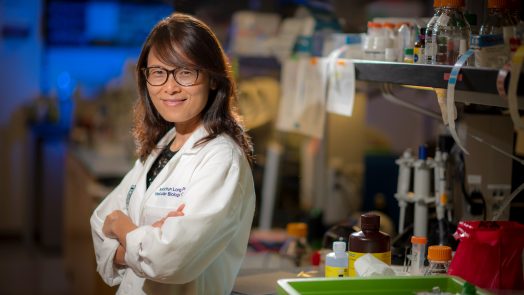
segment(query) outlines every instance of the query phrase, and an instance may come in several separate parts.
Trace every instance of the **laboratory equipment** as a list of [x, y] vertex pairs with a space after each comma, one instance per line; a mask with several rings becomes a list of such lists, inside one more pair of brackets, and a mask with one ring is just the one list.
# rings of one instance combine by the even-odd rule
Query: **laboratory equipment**
[[[407, 203], [414, 203], [414, 235], [417, 236], [427, 237], [428, 229], [428, 207], [431, 203], [435, 203], [439, 225], [439, 242], [443, 243], [445, 238], [444, 225], [444, 221], [447, 203], [446, 172], [447, 153], [437, 150], [433, 159], [427, 157], [427, 148], [423, 145], [419, 147], [419, 159], [414, 159], [410, 149], [406, 150], [400, 158], [396, 162], [399, 167], [399, 173], [397, 185], [397, 192], [395, 195], [400, 209], [399, 228], [399, 233], [403, 232], [405, 228], [405, 223]], [[414, 175], [413, 192], [409, 192], [412, 169]], [[432, 194], [431, 187], [435, 188]], [[432, 172], [434, 177], [432, 182]]]

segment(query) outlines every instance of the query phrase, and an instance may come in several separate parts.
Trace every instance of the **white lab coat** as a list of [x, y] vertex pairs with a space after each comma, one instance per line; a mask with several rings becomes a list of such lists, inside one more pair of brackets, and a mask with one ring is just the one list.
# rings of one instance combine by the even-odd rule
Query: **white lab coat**
[[[246, 251], [255, 207], [255, 195], [252, 174], [247, 160], [238, 146], [230, 137], [222, 134], [204, 145], [193, 147], [195, 142], [208, 134], [201, 125], [191, 136], [146, 190], [146, 175], [159, 152], [155, 150], [144, 163], [138, 161], [117, 187], [104, 199], [91, 216], [91, 224], [98, 271], [105, 282], [111, 286], [120, 284], [117, 294], [230, 294]], [[125, 257], [127, 268], [114, 267], [113, 258], [119, 244], [117, 240], [106, 237], [101, 231], [106, 215], [117, 209], [126, 212], [138, 228], [128, 233], [126, 239], [127, 246]], [[181, 203], [185, 203], [184, 216], [168, 218], [160, 229], [150, 225], [176, 209]], [[158, 143], [163, 146], [169, 143], [176, 133], [173, 128]]]

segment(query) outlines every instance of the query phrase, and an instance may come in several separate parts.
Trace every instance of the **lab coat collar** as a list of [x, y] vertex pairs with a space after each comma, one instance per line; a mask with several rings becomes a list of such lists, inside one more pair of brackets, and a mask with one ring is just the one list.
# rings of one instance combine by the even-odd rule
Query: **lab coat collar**
[[[178, 152], [180, 154], [194, 154], [202, 149], [203, 145], [200, 145], [195, 147], [194, 144], [209, 134], [202, 123], [191, 135]], [[168, 144], [174, 137], [176, 133], [176, 127], [174, 127], [168, 131], [164, 137], [159, 141], [159, 146], [164, 146]]]
[[[147, 189], [145, 185], [146, 181], [145, 178], [154, 161], [158, 155], [157, 154], [153, 154], [149, 157], [144, 166], [145, 168], [140, 178], [139, 183], [140, 187], [136, 187], [145, 193], [145, 197], [143, 198], [141, 207], [141, 209], [147, 200], [164, 180], [166, 175], [169, 175], [176, 165], [176, 164], [183, 155], [195, 154], [202, 149], [203, 145], [194, 147], [194, 144], [199, 140], [209, 134], [202, 123], [191, 135], [181, 148], [167, 164], [152, 182]], [[158, 146], [166, 146], [174, 137], [176, 133], [175, 126], [172, 129], [168, 131], [164, 137], [159, 141]], [[160, 149], [154, 151], [154, 153], [159, 153]], [[140, 212], [139, 216], [141, 216]]]

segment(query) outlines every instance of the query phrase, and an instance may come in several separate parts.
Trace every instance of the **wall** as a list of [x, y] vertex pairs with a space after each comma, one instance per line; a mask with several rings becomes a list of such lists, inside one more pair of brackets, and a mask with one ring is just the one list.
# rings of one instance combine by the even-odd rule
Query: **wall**
[[0, 1], [0, 28], [4, 34], [0, 34], [0, 91], [0, 227], [0, 233], [17, 233], [24, 227], [26, 201], [28, 190], [27, 180], [31, 172], [28, 167], [27, 141], [25, 123], [26, 114], [21, 108], [39, 95], [41, 70], [42, 45], [41, 26], [41, 16], [42, 2], [38, 0]]

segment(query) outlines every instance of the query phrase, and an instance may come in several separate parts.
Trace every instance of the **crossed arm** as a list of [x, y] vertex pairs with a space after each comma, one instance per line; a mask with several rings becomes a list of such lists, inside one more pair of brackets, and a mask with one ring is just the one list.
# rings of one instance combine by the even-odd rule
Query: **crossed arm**
[[[132, 221], [125, 213], [120, 210], [115, 210], [106, 216], [103, 226], [102, 231], [107, 237], [112, 238], [118, 240], [120, 244], [116, 252], [114, 259], [114, 264], [121, 266], [125, 266], [126, 236], [127, 234], [137, 228], [137, 227]], [[175, 210], [170, 212], [164, 217], [152, 224], [151, 226], [161, 228], [167, 218], [171, 217], [184, 216], [183, 210], [186, 205], [182, 204]]]

